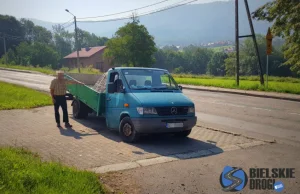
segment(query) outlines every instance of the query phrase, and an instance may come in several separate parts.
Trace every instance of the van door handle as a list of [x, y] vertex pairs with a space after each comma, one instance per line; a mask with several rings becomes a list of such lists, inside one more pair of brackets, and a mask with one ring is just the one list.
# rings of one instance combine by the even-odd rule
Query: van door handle
[[107, 98], [107, 101], [110, 101], [111, 99], [112, 98]]

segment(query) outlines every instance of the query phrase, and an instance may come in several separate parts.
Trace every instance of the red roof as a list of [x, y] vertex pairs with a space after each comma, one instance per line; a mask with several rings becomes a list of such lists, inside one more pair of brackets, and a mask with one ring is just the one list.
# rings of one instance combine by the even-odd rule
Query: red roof
[[[105, 46], [100, 46], [96, 47], [92, 47], [82, 48], [81, 49], [79, 52], [79, 56], [80, 58], [85, 57], [90, 57], [96, 53], [100, 51], [105, 49], [107, 47]], [[74, 52], [64, 57], [65, 59], [70, 58], [77, 58], [77, 51]]]

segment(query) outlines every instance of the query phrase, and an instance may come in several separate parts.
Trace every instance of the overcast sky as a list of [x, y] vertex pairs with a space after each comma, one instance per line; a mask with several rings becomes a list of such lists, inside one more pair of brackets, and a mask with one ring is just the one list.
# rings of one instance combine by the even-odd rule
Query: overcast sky
[[[14, 16], [18, 18], [32, 18], [47, 21], [58, 23], [66, 22], [73, 17], [69, 14], [63, 10], [68, 9], [79, 18], [82, 17], [96, 16], [108, 14], [125, 11], [145, 6], [156, 3], [163, 0], [0, 0], [0, 14], [5, 14]], [[154, 9], [158, 9], [181, 1], [183, 0], [169, 0], [163, 3], [141, 10], [136, 13], [142, 12], [146, 12]], [[216, 1], [227, 1], [225, 0], [198, 0], [199, 3], [206, 3]], [[128, 16], [123, 14], [119, 16], [113, 16], [116, 17]], [[110, 19], [108, 18], [100, 18], [103, 19]]]

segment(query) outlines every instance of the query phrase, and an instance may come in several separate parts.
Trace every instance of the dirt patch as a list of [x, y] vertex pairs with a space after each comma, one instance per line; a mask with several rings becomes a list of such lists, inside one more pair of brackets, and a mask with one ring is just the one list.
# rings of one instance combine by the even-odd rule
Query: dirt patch
[[132, 176], [129, 171], [122, 171], [120, 172], [111, 172], [103, 174], [100, 175], [100, 182], [104, 184], [106, 188], [108, 193], [114, 193], [133, 194], [137, 194], [141, 193], [141, 191], [140, 187], [137, 183]]

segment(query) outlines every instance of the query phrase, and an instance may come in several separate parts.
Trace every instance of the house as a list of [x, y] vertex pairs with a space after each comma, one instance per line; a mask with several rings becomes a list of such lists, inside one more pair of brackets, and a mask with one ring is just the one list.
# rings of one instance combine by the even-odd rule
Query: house
[[[81, 48], [81, 50], [79, 52], [79, 57], [80, 67], [88, 67], [92, 65], [92, 67], [98, 69], [102, 72], [105, 72], [110, 68], [109, 61], [103, 57], [104, 51], [106, 47], [104, 46], [96, 46], [98, 47], [93, 47]], [[77, 51], [74, 52], [64, 57], [63, 64], [64, 67], [75, 68], [77, 67]]]

